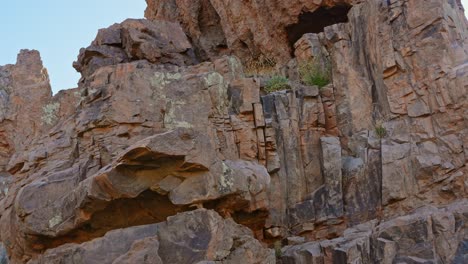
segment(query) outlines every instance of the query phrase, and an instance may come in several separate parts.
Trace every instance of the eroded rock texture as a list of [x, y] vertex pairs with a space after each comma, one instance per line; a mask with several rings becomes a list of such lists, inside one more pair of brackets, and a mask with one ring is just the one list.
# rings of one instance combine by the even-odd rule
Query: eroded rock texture
[[[218, 135], [234, 139], [234, 133], [229, 121], [227, 79], [240, 74], [236, 72], [238, 63], [234, 58], [223, 58], [216, 62], [181, 68], [173, 65], [153, 65], [146, 61], [106, 66], [98, 69], [86, 83], [81, 92], [82, 96], [77, 110], [73, 115], [57, 124], [46, 137], [37, 139], [24, 153], [11, 160], [12, 166], [18, 168], [13, 177], [20, 182], [9, 186], [9, 192], [18, 193], [2, 200], [4, 222], [2, 240], [20, 256], [33, 256], [48, 248], [52, 248], [68, 242], [84, 242], [103, 235], [113, 229], [159, 222], [178, 212], [192, 210], [189, 206], [200, 206], [204, 203], [226, 215], [237, 212], [267, 211], [266, 192], [270, 179], [267, 169], [255, 160], [240, 160], [234, 143], [218, 142]], [[247, 126], [254, 121], [237, 122], [242, 126]], [[226, 150], [226, 155], [222, 155], [218, 149]], [[108, 217], [115, 212], [121, 216]], [[262, 223], [262, 218], [254, 219]], [[248, 216], [245, 222], [254, 217]]]
[[108, 28], [100, 29], [95, 39], [89, 47], [81, 49], [77, 60], [72, 66], [85, 77], [89, 76], [97, 69], [104, 66], [117, 64], [131, 61], [144, 59], [153, 63], [169, 63], [177, 65], [189, 65], [195, 63], [196, 59], [193, 52], [192, 47], [179, 24], [173, 23], [166, 21], [159, 21], [156, 23], [142, 19], [128, 19], [121, 23], [112, 25]]
[[[273, 250], [264, 248], [260, 243], [252, 237], [251, 231], [247, 228], [237, 224], [231, 219], [226, 220], [211, 210], [200, 209], [193, 211], [169, 217], [164, 223], [133, 227], [111, 231], [102, 237], [79, 245], [73, 244], [68, 244], [48, 251], [38, 259], [29, 263], [147, 263], [197, 263], [204, 261], [211, 263], [272, 263], [275, 259]], [[110, 254], [101, 254], [108, 251]]]
[[[275, 58], [279, 64], [290, 59], [294, 44], [304, 33], [311, 32], [319, 33], [326, 26], [347, 20], [346, 14], [352, 4], [361, 0], [305, 0], [283, 1], [243, 1], [209, 0], [186, 1], [180, 0], [145, 0], [148, 4], [145, 15], [148, 19], [156, 21], [160, 20], [179, 21], [189, 36], [193, 41], [200, 55], [210, 58], [230, 51], [246, 62], [250, 57], [257, 58], [263, 56]], [[297, 25], [302, 21], [307, 25]]]
[[[146, 19], [130, 19], [100, 30], [90, 46], [81, 50], [74, 66], [82, 75], [78, 88], [61, 92], [52, 98], [46, 71], [37, 51], [21, 51], [16, 65], [0, 66], [0, 262], [27, 263], [466, 263], [468, 256], [467, 146], [468, 24], [459, 1], [419, 0], [393, 1], [277, 1], [156, 0], [147, 2]], [[300, 82], [300, 65], [312, 60], [331, 66], [332, 78], [328, 85], [320, 87]], [[243, 70], [246, 62], [267, 60], [276, 72], [251, 76]], [[265, 88], [270, 74], [281, 74], [288, 76], [287, 89], [266, 94]]]
[[[0, 66], [0, 172], [0, 198], [4, 198], [8, 193], [10, 183], [15, 180], [11, 175], [21, 169], [22, 164], [14, 164], [9, 162], [20, 155], [29, 155], [22, 151], [37, 138], [46, 135], [51, 127], [52, 127], [62, 118], [66, 118], [74, 112], [79, 96], [76, 89], [72, 89], [60, 92], [56, 95], [52, 97], [47, 70], [43, 67], [39, 52], [34, 50], [21, 50], [17, 58], [17, 63], [13, 65]], [[35, 159], [34, 154], [32, 154], [27, 158]]]
[[462, 200], [446, 208], [440, 209], [428, 207], [420, 208], [413, 214], [396, 218], [379, 224], [375, 221], [366, 222], [345, 230], [343, 236], [334, 239], [287, 246], [282, 249], [282, 263], [409, 263], [464, 263], [468, 260], [466, 251], [467, 227], [467, 200]]

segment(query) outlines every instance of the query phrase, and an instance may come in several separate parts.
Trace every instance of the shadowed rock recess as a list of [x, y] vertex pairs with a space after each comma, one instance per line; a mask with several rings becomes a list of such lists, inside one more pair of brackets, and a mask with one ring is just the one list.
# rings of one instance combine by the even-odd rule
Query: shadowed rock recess
[[[47, 72], [37, 51], [21, 50], [15, 65], [0, 66], [0, 263], [171, 263], [298, 263], [468, 263], [468, 24], [459, 0], [292, 0], [288, 1], [170, 0], [147, 0], [146, 19], [129, 19], [99, 31], [89, 47], [81, 49], [74, 67], [82, 76], [77, 87], [52, 96]], [[282, 90], [267, 93], [271, 76], [282, 75], [288, 79]], [[327, 83], [314, 84], [317, 67], [325, 68]]]

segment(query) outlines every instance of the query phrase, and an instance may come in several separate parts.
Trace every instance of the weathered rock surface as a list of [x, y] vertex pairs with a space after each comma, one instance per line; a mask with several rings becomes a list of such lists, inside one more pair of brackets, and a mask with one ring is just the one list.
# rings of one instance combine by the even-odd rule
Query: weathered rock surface
[[[223, 76], [214, 69], [219, 66], [222, 74], [237, 76], [235, 59], [227, 57], [213, 63], [185, 68], [155, 65], [143, 61], [99, 68], [86, 82], [78, 111], [55, 127], [47, 137], [38, 139], [23, 153], [28, 155], [18, 155], [10, 161], [11, 166], [20, 168], [13, 174], [19, 181], [12, 184], [9, 192], [17, 193], [1, 201], [2, 215], [2, 240], [22, 258], [32, 257], [44, 249], [55, 247], [68, 242], [83, 242], [103, 235], [112, 229], [163, 221], [169, 216], [188, 209], [189, 205], [200, 206], [204, 203], [226, 216], [239, 212], [267, 211], [268, 206], [266, 191], [271, 179], [266, 169], [253, 159], [241, 161], [234, 143], [218, 142], [214, 136], [218, 132], [226, 138], [234, 138], [228, 115], [228, 85]], [[108, 214], [117, 211], [121, 212], [123, 217], [109, 218]], [[248, 126], [248, 121], [238, 121], [239, 126]], [[255, 219], [261, 223], [266, 217]], [[150, 212], [158, 209], [157, 215]], [[220, 150], [227, 151], [225, 156]]]
[[330, 240], [318, 241], [283, 247], [281, 257], [282, 263], [292, 264], [309, 263], [431, 263], [465, 263], [467, 259], [466, 243], [468, 235], [467, 200], [465, 199], [441, 209], [427, 207], [418, 209], [415, 213], [390, 220], [377, 225], [376, 221], [367, 222], [346, 230], [342, 237]]
[[[73, 89], [62, 91], [56, 95], [52, 96], [47, 70], [43, 67], [39, 52], [34, 50], [21, 50], [17, 58], [17, 63], [13, 65], [0, 66], [0, 200], [9, 194], [10, 186], [15, 180], [12, 175], [22, 168], [22, 164], [9, 165], [9, 161], [22, 153], [24, 149], [36, 139], [42, 135], [46, 135], [51, 128], [57, 123], [59, 119], [68, 117], [75, 112], [75, 108], [78, 103], [79, 95], [77, 89]], [[36, 159], [43, 159], [48, 154], [44, 153], [41, 157], [32, 155], [27, 158]]]
[[20, 152], [36, 138], [47, 133], [49, 129], [55, 125], [60, 118], [65, 118], [75, 112], [75, 107], [78, 103], [79, 93], [77, 95], [77, 89], [72, 89], [63, 91], [52, 97], [47, 70], [43, 67], [39, 52], [34, 50], [21, 50], [17, 58], [17, 63], [13, 65], [0, 66], [0, 171], [4, 172], [17, 169], [8, 166], [8, 162], [12, 156]]
[[[193, 1], [169, 0], [145, 0], [148, 4], [145, 14], [146, 18], [156, 21], [162, 20], [179, 21], [188, 35], [193, 40], [198, 52], [208, 58], [230, 52], [241, 58], [244, 62], [265, 57], [273, 59], [279, 64], [287, 62], [292, 51], [292, 46], [304, 33], [311, 32], [319, 33], [326, 26], [340, 22], [347, 22], [346, 14], [351, 4], [361, 2], [357, 0], [342, 0], [324, 1], [320, 0], [308, 1], [304, 0], [286, 1], [252, 1], [199, 0]], [[307, 25], [298, 25], [303, 20]]]
[[8, 264], [8, 256], [5, 248], [1, 242], [0, 244], [0, 264]]
[[[48, 118], [43, 115], [43, 108], [51, 96], [51, 93], [47, 71], [42, 65], [39, 52], [35, 51], [22, 50], [17, 58], [17, 63], [14, 65], [8, 65], [0, 67], [0, 110], [1, 130], [0, 134], [1, 146], [1, 158], [0, 165], [2, 171], [6, 171], [6, 166], [10, 157], [17, 151], [21, 151], [23, 145], [30, 143], [33, 139], [41, 133], [46, 132], [41, 130], [45, 123], [51, 123], [53, 118], [53, 111], [58, 110], [53, 107], [48, 107], [52, 115]], [[35, 129], [26, 129], [30, 127]]]
[[196, 60], [192, 47], [181, 27], [178, 24], [165, 21], [152, 22], [148, 20], [140, 19], [128, 19], [119, 24], [115, 24], [105, 29], [100, 29], [95, 39], [87, 49], [81, 49], [77, 61], [73, 63], [74, 68], [85, 76], [89, 76], [98, 68], [109, 65], [115, 65], [120, 63], [143, 59], [153, 63], [169, 63], [180, 66], [194, 64]]
[[[12, 263], [241, 263], [275, 263], [273, 252], [266, 247], [278, 247], [280, 241], [289, 243], [278, 260], [284, 263], [465, 263], [467, 258], [468, 158], [467, 94], [468, 86], [468, 24], [459, 2], [431, 0], [383, 1], [280, 1], [148, 0], [147, 19], [131, 19], [101, 30], [88, 48], [82, 49], [74, 66], [83, 75], [78, 88], [62, 92], [52, 98], [46, 73], [37, 52], [21, 51], [17, 64], [0, 67], [0, 240]], [[247, 75], [242, 68], [265, 63], [289, 76], [288, 89], [267, 94], [264, 89], [269, 75]], [[331, 64], [332, 82], [322, 87], [302, 83], [299, 69], [303, 63], [315, 60], [322, 66]]]
[[132, 227], [111, 231], [104, 236], [79, 245], [69, 244], [46, 251], [40, 258], [28, 263], [110, 263], [150, 263], [154, 264], [161, 263], [200, 263], [204, 261], [211, 263], [275, 263], [274, 251], [263, 247], [260, 242], [254, 239], [251, 231], [247, 228], [235, 223], [232, 219], [224, 219], [213, 211], [204, 209], [182, 213], [168, 218], [166, 222], [156, 224]]

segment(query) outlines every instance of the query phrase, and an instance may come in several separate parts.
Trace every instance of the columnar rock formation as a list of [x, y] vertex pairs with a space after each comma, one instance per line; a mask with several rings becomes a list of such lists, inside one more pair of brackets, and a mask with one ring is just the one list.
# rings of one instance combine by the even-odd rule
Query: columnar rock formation
[[[78, 88], [64, 91], [52, 97], [47, 75], [37, 51], [20, 51], [17, 64], [0, 67], [0, 264], [7, 257], [11, 263], [462, 263], [468, 262], [468, 125], [468, 24], [459, 1], [379, 0], [289, 1], [147, 0], [146, 19], [130, 19], [100, 30], [90, 46], [81, 50], [74, 66], [82, 75]], [[331, 65], [332, 82], [321, 87], [301, 82], [301, 65], [312, 60]], [[288, 89], [266, 94], [267, 79], [276, 74], [288, 76]]]

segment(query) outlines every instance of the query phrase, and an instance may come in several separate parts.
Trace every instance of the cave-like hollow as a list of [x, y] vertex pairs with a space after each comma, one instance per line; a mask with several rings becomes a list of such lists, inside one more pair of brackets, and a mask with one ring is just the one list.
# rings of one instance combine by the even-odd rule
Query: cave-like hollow
[[99, 211], [95, 212], [90, 220], [73, 230], [59, 237], [31, 236], [29, 241], [34, 249], [39, 249], [38, 253], [48, 249], [55, 248], [67, 243], [83, 243], [99, 237], [103, 237], [108, 232], [112, 230], [142, 225], [154, 224], [166, 221], [167, 217], [175, 215], [178, 213], [193, 210], [187, 206], [179, 206], [172, 204], [168, 197], [149, 190], [148, 190], [133, 198], [122, 198], [114, 200], [108, 203], [105, 208]]
[[352, 6], [348, 5], [338, 5], [333, 7], [321, 7], [316, 10], [312, 12], [305, 12], [300, 14], [298, 22], [295, 24], [290, 25], [286, 27], [286, 31], [288, 36], [288, 40], [291, 47], [294, 47], [294, 45], [304, 34], [309, 33], [318, 33], [323, 32], [325, 27], [335, 24], [348, 22], [348, 17], [347, 15]]

